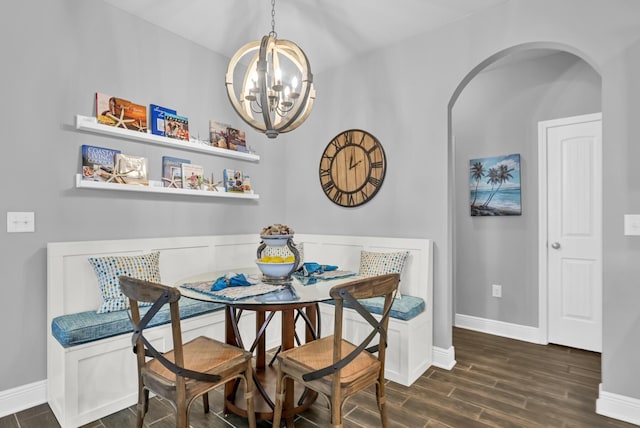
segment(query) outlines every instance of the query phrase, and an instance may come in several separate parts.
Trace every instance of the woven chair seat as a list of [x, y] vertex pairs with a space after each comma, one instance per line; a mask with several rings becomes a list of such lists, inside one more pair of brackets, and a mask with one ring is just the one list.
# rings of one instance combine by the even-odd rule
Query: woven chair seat
[[[363, 278], [331, 287], [330, 294], [335, 304], [334, 321], [334, 334], [282, 352], [277, 355], [278, 371], [273, 426], [278, 428], [281, 421], [288, 380], [292, 380], [326, 396], [329, 401], [331, 412], [331, 426], [343, 428], [342, 404], [348, 397], [364, 389], [375, 385], [377, 403], [383, 428], [388, 427], [388, 418], [386, 406], [384, 370], [386, 352], [388, 324], [394, 297], [399, 284], [400, 275], [396, 273]], [[343, 311], [347, 305], [355, 310], [371, 327], [369, 334], [364, 336], [360, 344], [355, 345], [343, 339]], [[381, 315], [378, 319], [372, 315], [371, 310], [363, 305], [360, 301], [373, 298], [382, 298]], [[287, 427], [293, 421], [287, 420]]]

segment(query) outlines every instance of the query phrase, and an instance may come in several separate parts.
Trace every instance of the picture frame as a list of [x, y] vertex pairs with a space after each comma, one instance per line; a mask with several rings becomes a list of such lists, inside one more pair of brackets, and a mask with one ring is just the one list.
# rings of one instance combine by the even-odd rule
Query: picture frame
[[511, 154], [507, 155], [473, 159], [469, 160], [469, 178], [470, 196], [469, 203], [471, 216], [518, 216], [522, 214], [521, 193], [521, 185], [520, 154]]

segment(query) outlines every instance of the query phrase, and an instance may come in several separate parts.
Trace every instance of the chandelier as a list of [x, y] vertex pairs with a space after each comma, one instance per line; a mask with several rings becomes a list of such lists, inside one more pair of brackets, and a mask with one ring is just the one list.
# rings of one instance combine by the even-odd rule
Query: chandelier
[[315, 91], [309, 62], [304, 52], [293, 42], [286, 40], [279, 40], [275, 31], [275, 0], [271, 0], [271, 31], [259, 41], [250, 42], [239, 49], [232, 58], [228, 67], [225, 82], [229, 99], [234, 109], [248, 125], [274, 139], [281, 133], [292, 131], [302, 124], [310, 114], [315, 97]]

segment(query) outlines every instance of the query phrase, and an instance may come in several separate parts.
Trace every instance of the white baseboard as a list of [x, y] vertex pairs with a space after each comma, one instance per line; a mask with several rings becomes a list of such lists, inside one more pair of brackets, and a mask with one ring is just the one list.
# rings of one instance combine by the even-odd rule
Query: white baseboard
[[542, 340], [540, 330], [536, 327], [525, 326], [487, 319], [466, 315], [456, 314], [454, 326], [458, 327], [503, 337], [539, 344], [547, 344], [547, 342]]
[[599, 397], [596, 401], [596, 413], [605, 416], [638, 425], [640, 425], [640, 399], [633, 398], [604, 391], [602, 388], [602, 384], [599, 385]]
[[46, 380], [40, 381], [3, 391], [0, 391], [0, 418], [15, 413], [28, 409], [47, 402], [47, 396], [46, 392], [47, 384]]
[[453, 346], [448, 349], [440, 348], [434, 346], [432, 350], [433, 360], [433, 366], [448, 370], [452, 370], [456, 363], [455, 356], [455, 350]]

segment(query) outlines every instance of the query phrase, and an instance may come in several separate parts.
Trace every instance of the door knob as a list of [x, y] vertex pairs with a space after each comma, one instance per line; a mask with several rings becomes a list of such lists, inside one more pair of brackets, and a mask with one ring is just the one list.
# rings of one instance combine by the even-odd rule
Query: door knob
[[551, 244], [551, 247], [554, 249], [559, 249], [560, 247], [560, 243], [556, 242], [555, 242]]

